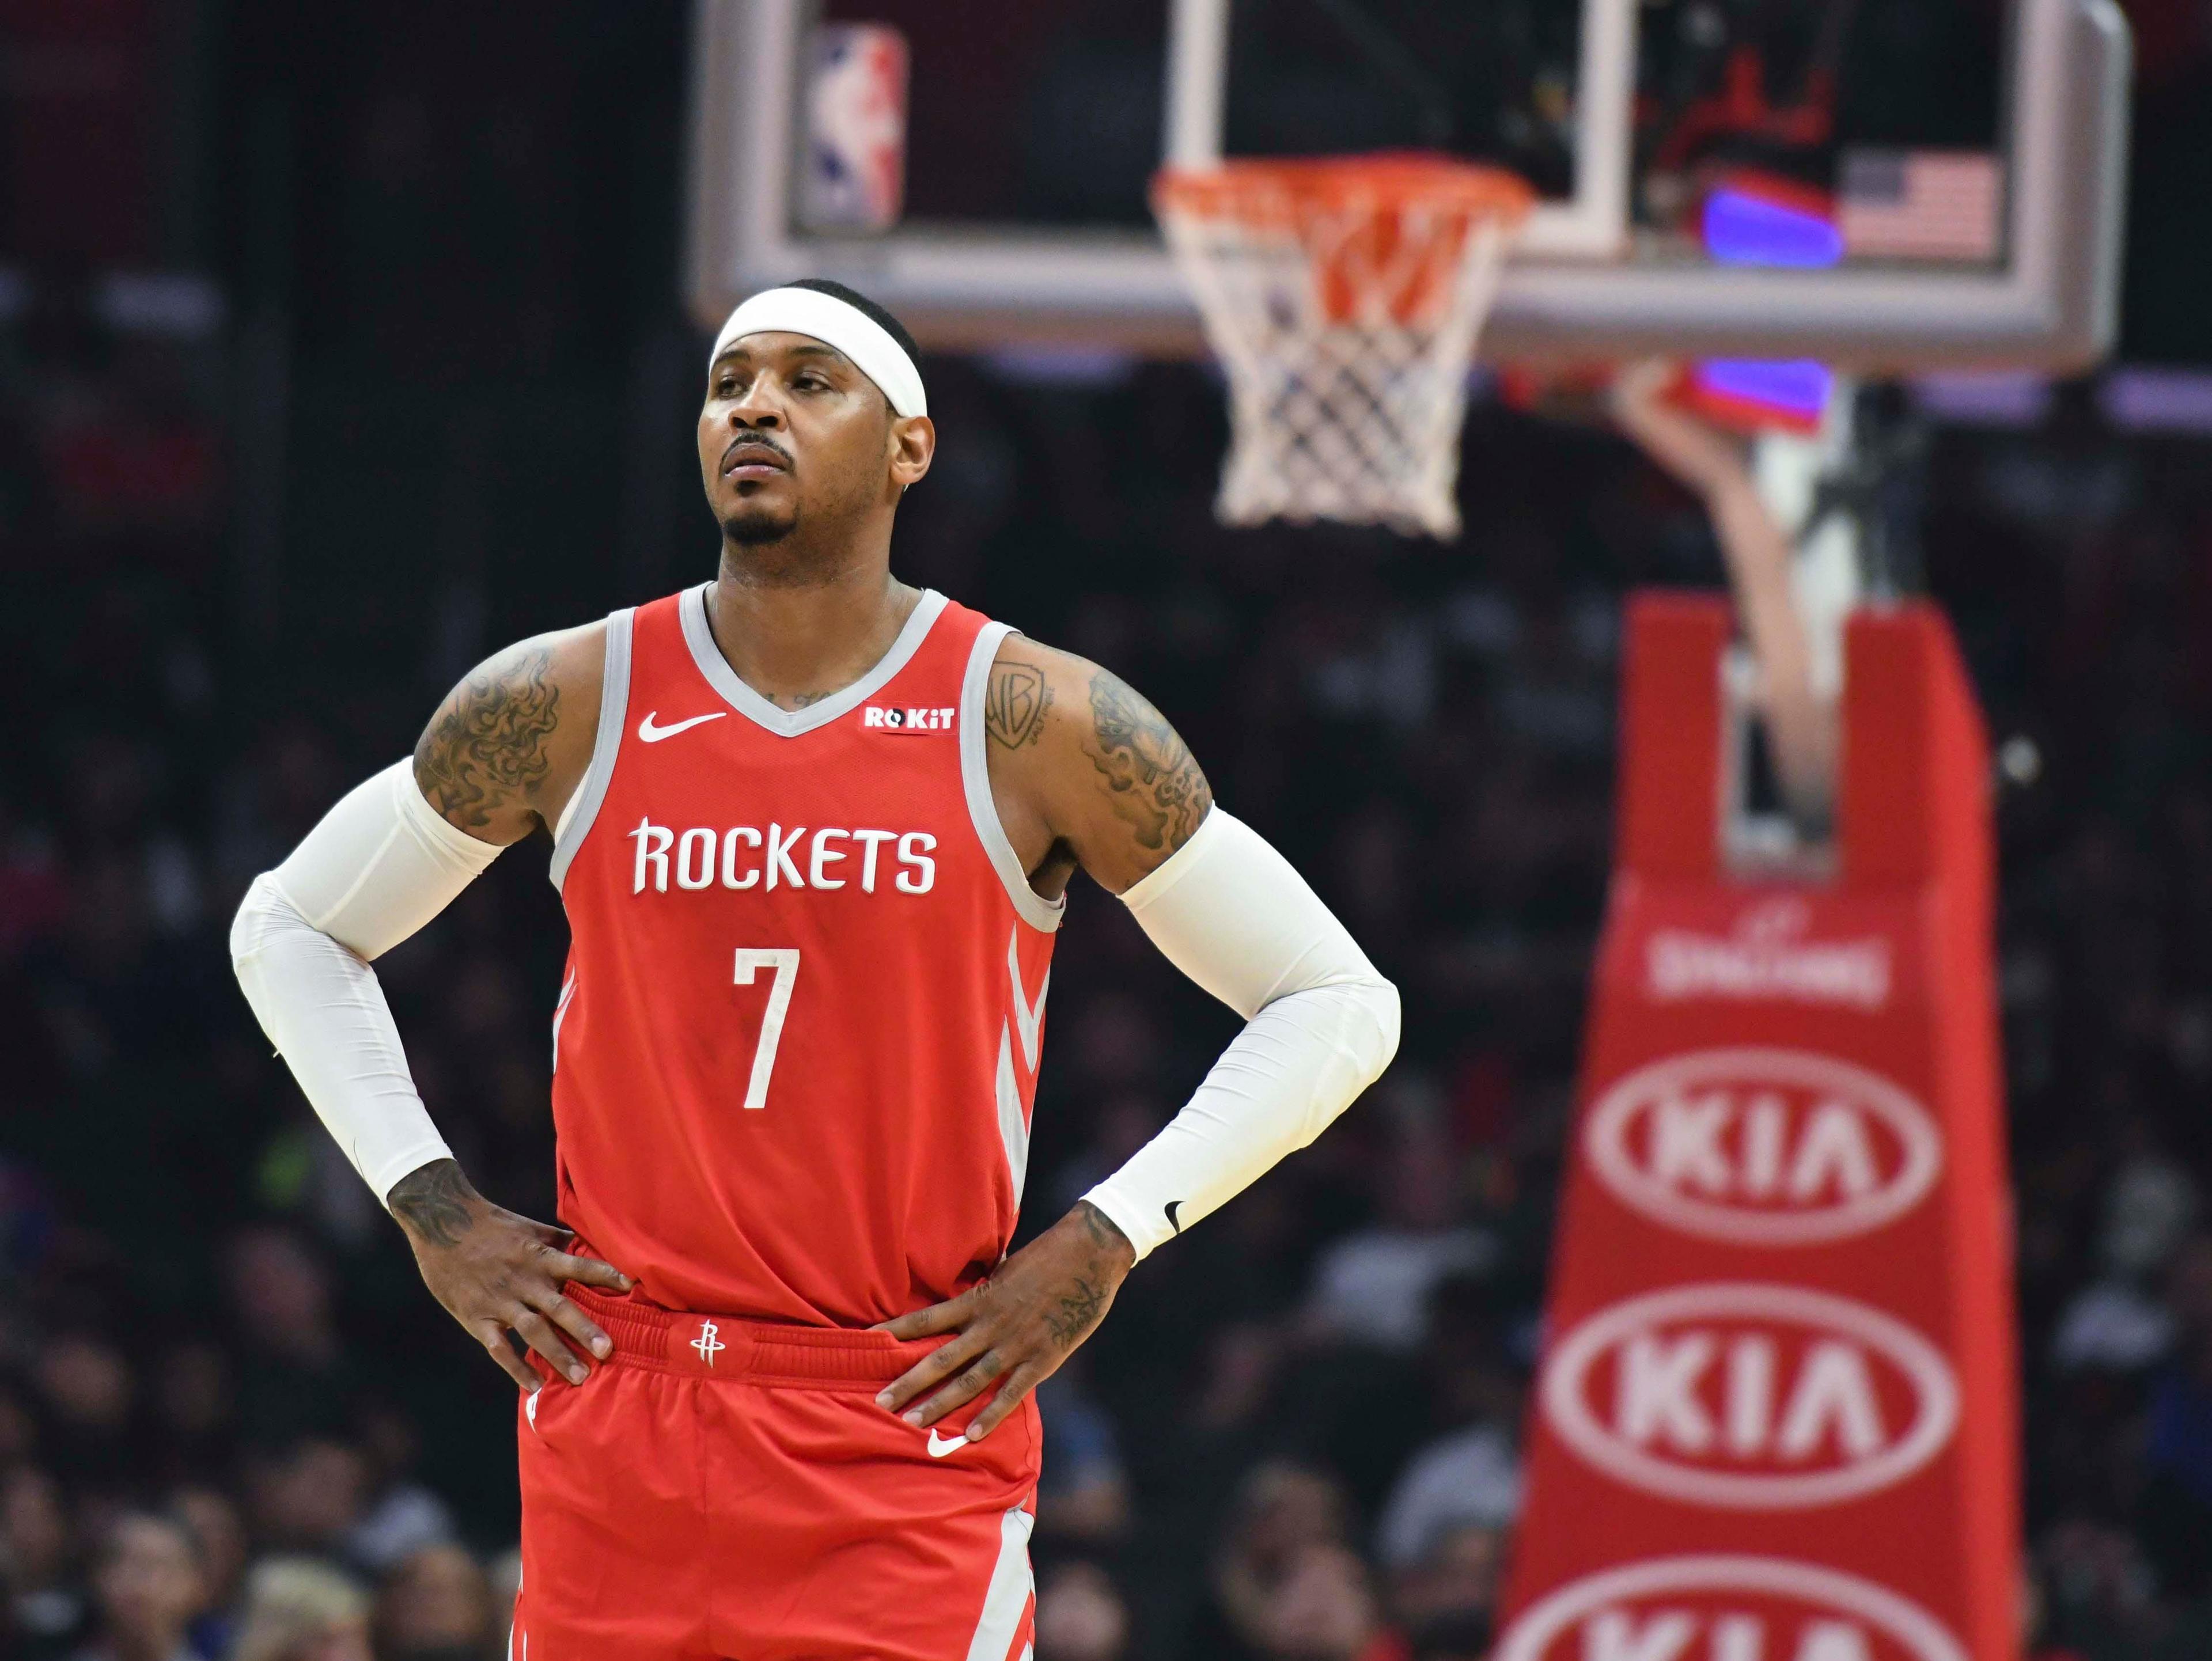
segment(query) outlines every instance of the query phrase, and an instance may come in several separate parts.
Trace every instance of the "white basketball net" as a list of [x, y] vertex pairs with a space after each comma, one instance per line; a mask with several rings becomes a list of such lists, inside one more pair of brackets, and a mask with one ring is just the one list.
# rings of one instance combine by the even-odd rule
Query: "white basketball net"
[[[1473, 211], [1462, 201], [1408, 199], [1379, 191], [1320, 206], [1285, 195], [1271, 204], [1246, 195], [1235, 213], [1164, 195], [1158, 209], [1169, 246], [1197, 300], [1208, 338], [1226, 367], [1232, 436], [1215, 509], [1222, 522], [1246, 525], [1273, 518], [1379, 524], [1453, 540], [1461, 530], [1455, 493], [1460, 437], [1474, 343], [1495, 294], [1517, 214]], [[1395, 215], [1395, 233], [1378, 239], [1374, 231], [1384, 215]]]

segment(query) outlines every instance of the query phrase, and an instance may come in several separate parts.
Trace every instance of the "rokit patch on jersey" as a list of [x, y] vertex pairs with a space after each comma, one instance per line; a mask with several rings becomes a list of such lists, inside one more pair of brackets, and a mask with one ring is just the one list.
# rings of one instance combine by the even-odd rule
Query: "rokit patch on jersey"
[[869, 704], [862, 707], [862, 727], [897, 734], [949, 734], [957, 730], [957, 707], [927, 707]]

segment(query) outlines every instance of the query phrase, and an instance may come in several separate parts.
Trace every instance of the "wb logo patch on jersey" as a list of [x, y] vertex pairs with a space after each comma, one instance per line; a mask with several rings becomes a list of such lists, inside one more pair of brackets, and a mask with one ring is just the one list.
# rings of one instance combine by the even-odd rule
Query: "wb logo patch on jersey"
[[918, 706], [870, 705], [862, 707], [862, 727], [900, 734], [949, 733], [957, 730], [957, 707], [944, 706]]

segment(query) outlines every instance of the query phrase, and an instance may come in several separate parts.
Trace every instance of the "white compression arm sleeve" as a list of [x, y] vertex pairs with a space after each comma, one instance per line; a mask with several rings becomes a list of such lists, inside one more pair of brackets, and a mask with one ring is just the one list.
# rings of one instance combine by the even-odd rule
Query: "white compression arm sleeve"
[[1388, 1065], [1400, 1039], [1400, 1004], [1395, 989], [1376, 972], [1345, 929], [1284, 858], [1249, 827], [1216, 806], [1183, 848], [1121, 897], [1152, 941], [1187, 976], [1249, 1021], [1179, 1114], [1115, 1174], [1085, 1195], [1130, 1239], [1140, 1259], [1166, 1239], [1225, 1203], [1284, 1157], [1311, 1143]]
[[503, 851], [454, 828], [430, 807], [404, 761], [376, 775], [343, 797], [276, 869], [255, 879], [234, 922], [230, 946], [238, 979], [264, 1030], [287, 1061], [307, 1100], [380, 1201], [403, 1176], [449, 1154], [415, 1088], [392, 1016], [368, 961], [422, 929]]

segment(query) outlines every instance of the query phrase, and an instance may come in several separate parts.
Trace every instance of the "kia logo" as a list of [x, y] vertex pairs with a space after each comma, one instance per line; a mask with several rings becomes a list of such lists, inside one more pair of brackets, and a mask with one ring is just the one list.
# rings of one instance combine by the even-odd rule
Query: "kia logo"
[[1898, 1482], [1932, 1460], [1953, 1436], [1960, 1414], [1958, 1383], [1945, 1357], [1920, 1334], [1884, 1312], [1847, 1298], [1772, 1283], [1701, 1283], [1636, 1297], [1601, 1310], [1566, 1332], [1546, 1359], [1539, 1389], [1542, 1412], [1553, 1430], [1583, 1459], [1615, 1480], [1651, 1494], [1705, 1506], [1743, 1510], [1800, 1509], [1853, 1500]]
[[1929, 1191], [1942, 1168], [1942, 1137], [1929, 1112], [1905, 1091], [1865, 1069], [1826, 1057], [1778, 1048], [1734, 1048], [1693, 1052], [1645, 1066], [1614, 1083], [1598, 1098], [1585, 1118], [1581, 1147], [1593, 1171], [1620, 1200], [1655, 1221], [1692, 1234], [1735, 1244], [1780, 1246], [1829, 1241], [1870, 1232], [1904, 1215]]
[[1967, 1661], [1965, 1648], [1944, 1624], [1921, 1605], [1871, 1581], [1825, 1567], [1773, 1556], [1714, 1555], [1654, 1558], [1591, 1574], [1563, 1585], [1529, 1607], [1506, 1631], [1493, 1661]]

